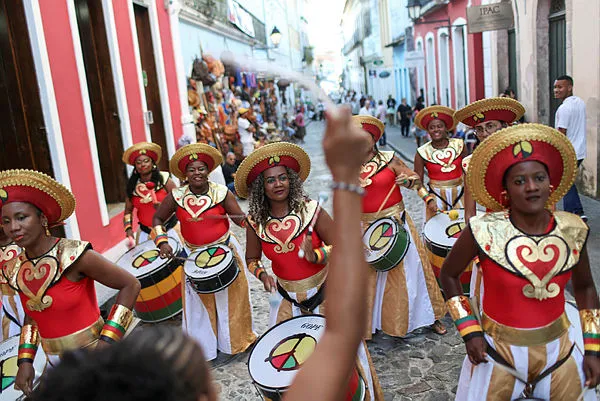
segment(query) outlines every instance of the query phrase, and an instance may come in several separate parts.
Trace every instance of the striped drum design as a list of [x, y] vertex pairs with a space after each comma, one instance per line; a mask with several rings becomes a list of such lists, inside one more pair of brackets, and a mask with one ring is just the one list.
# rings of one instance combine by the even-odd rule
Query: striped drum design
[[146, 241], [133, 248], [126, 253], [117, 261], [118, 265], [134, 275], [140, 282], [142, 287], [135, 304], [134, 309], [136, 316], [145, 322], [159, 322], [180, 313], [182, 309], [182, 296], [181, 281], [183, 273], [183, 262], [177, 258], [185, 259], [187, 255], [185, 251], [178, 241], [169, 236], [168, 240], [176, 258], [164, 259], [159, 258], [159, 252], [152, 241]]

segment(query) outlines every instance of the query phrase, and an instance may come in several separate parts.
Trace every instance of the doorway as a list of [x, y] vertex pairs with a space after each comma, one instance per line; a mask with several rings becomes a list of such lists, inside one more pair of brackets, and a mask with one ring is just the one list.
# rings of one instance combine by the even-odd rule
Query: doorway
[[43, 115], [26, 19], [22, 0], [0, 0], [0, 147], [3, 151], [0, 161], [0, 170], [20, 168], [36, 170], [54, 176]]
[[74, 0], [75, 8], [88, 88], [102, 180], [106, 203], [111, 204], [125, 201], [126, 171], [125, 166], [121, 159], [124, 150], [122, 140], [114, 82], [103, 12], [101, 2], [96, 0]]
[[134, 5], [135, 22], [140, 54], [144, 87], [149, 117], [147, 121], [150, 125], [151, 138], [153, 142], [161, 146], [164, 154], [158, 167], [163, 171], [168, 171], [167, 145], [165, 136], [164, 125], [158, 81], [149, 14], [148, 8], [135, 4]]
[[559, 76], [566, 74], [566, 33], [565, 4], [564, 0], [552, 0], [550, 8], [549, 21], [549, 80], [550, 86], [549, 90], [550, 98], [550, 106], [549, 125], [554, 127], [555, 121], [555, 115], [556, 111], [562, 102], [554, 98], [553, 91], [554, 80]]

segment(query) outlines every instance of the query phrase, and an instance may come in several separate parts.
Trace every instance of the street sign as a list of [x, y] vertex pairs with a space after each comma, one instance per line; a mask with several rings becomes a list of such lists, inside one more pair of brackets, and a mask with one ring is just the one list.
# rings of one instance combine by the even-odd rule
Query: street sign
[[382, 60], [377, 60], [373, 61], [373, 63], [375, 66], [379, 66], [384, 64], [384, 61]]
[[417, 68], [424, 65], [424, 60], [425, 60], [423, 51], [410, 51], [405, 53], [404, 63], [406, 68]]
[[383, 71], [379, 73], [379, 77], [382, 78], [387, 78], [392, 74], [388, 71]]
[[497, 3], [478, 6], [472, 6], [467, 8], [468, 33], [475, 33], [487, 31], [510, 29], [514, 26], [514, 19], [512, 6], [511, 2], [500, 2], [502, 3]]

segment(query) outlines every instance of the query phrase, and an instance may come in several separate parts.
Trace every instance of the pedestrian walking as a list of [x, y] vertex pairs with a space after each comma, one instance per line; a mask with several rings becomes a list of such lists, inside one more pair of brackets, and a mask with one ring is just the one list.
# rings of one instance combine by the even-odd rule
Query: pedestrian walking
[[[567, 75], [564, 75], [557, 78], [554, 83], [554, 97], [563, 101], [555, 113], [555, 128], [567, 136], [574, 148], [576, 153], [578, 168], [586, 157], [586, 121], [585, 102], [580, 98], [573, 95], [573, 78]], [[576, 186], [573, 184], [563, 199], [564, 210], [578, 215], [585, 221], [587, 221]]]
[[393, 98], [391, 94], [389, 96], [388, 94], [387, 105], [387, 116], [388, 122], [392, 127], [395, 123], [395, 114], [397, 101]]
[[306, 132], [304, 116], [303, 108], [299, 108], [297, 113], [295, 117], [295, 122], [296, 130], [295, 137], [302, 143], [304, 143], [304, 138], [306, 134]]
[[253, 135], [256, 130], [250, 122], [248, 118], [248, 108], [240, 108], [238, 111], [240, 115], [238, 119], [238, 130], [243, 148], [243, 156], [245, 157], [249, 155], [254, 149], [254, 140]]
[[[387, 108], [383, 105], [383, 101], [379, 100], [378, 105], [376, 113], [376, 117], [383, 123], [385, 129], [386, 121]], [[384, 128], [384, 130], [378, 143], [379, 143], [380, 146], [385, 146], [387, 143], [387, 137], [386, 133]]]
[[402, 98], [401, 103], [398, 107], [397, 112], [397, 117], [400, 122], [401, 129], [401, 133], [403, 137], [409, 137], [410, 121], [412, 111], [411, 106], [407, 104], [406, 98]]
[[[417, 144], [417, 147], [420, 147], [422, 141], [427, 135], [427, 131], [420, 128], [419, 126], [415, 124], [415, 128], [414, 133]], [[412, 116], [414, 122], [416, 118], [421, 110], [425, 108], [423, 96], [418, 97], [414, 109], [413, 107]]]

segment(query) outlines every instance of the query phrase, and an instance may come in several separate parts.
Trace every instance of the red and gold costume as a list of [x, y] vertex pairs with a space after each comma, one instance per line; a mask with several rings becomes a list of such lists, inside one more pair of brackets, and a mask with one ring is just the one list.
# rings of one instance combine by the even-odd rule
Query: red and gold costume
[[[147, 240], [153, 225], [152, 221], [158, 204], [160, 204], [168, 194], [166, 184], [170, 176], [168, 172], [160, 172], [162, 183], [155, 184], [153, 181], [145, 182], [138, 181], [130, 199], [136, 212], [137, 220], [138, 218], [139, 229], [136, 235], [136, 244]], [[160, 162], [162, 155], [162, 150], [160, 146], [154, 143], [145, 142], [141, 142], [132, 146], [125, 151], [122, 158], [124, 162], [135, 168], [135, 162], [138, 157], [142, 155], [148, 156], [156, 166]], [[178, 222], [174, 215], [165, 225], [165, 229], [169, 230], [175, 227]], [[131, 228], [132, 222], [131, 215], [124, 215], [124, 222], [126, 229]]]
[[[576, 160], [574, 150], [566, 137], [552, 128], [535, 124], [524, 124], [502, 130], [482, 142], [473, 155], [467, 181], [476, 201], [494, 212], [471, 218], [470, 223], [473, 237], [478, 247], [484, 290], [480, 321], [464, 316], [471, 306], [457, 304], [454, 296], [450, 301], [449, 309], [463, 337], [483, 335], [492, 348], [488, 353], [497, 361], [501, 358], [516, 369], [521, 376], [531, 381], [556, 364], [558, 368], [534, 386], [527, 395], [547, 400], [575, 400], [581, 392], [584, 383], [581, 329], [577, 311], [565, 302], [565, 288], [585, 246], [589, 229], [578, 216], [564, 212], [554, 212], [543, 235], [527, 235], [512, 224], [509, 211], [503, 211], [503, 176], [509, 168], [522, 161], [538, 161], [547, 167], [551, 184], [556, 188], [549, 197], [547, 206], [553, 204], [566, 193], [575, 178]], [[472, 366], [467, 357], [463, 366], [457, 393], [457, 400], [499, 400], [514, 399], [522, 394], [527, 385], [491, 363]], [[585, 400], [597, 398], [590, 391]], [[581, 348], [573, 346], [574, 341], [581, 342]]]
[[[449, 137], [447, 146], [439, 149], [433, 146], [431, 141], [418, 148], [417, 152], [423, 160], [429, 177], [429, 190], [436, 198], [438, 209], [444, 211], [462, 207], [463, 185], [463, 171], [461, 167], [464, 144], [463, 140]], [[420, 111], [415, 119], [415, 124], [422, 130], [428, 130], [429, 123], [435, 119], [441, 120], [445, 125], [448, 132], [452, 131], [456, 124], [453, 115], [455, 110], [442, 106], [431, 106]], [[428, 214], [427, 218], [433, 217]]]
[[[398, 225], [398, 229], [408, 233], [408, 249], [403, 259], [389, 271], [378, 271], [373, 268], [369, 270], [368, 288], [369, 318], [368, 330], [365, 336], [368, 340], [376, 330], [381, 330], [390, 335], [401, 337], [417, 328], [430, 325], [446, 314], [442, 296], [429, 262], [423, 244], [412, 220], [405, 208], [401, 191], [396, 179], [403, 178], [405, 187], [416, 190], [423, 188], [417, 175], [400, 161], [395, 160], [399, 173], [393, 170], [390, 165], [394, 159], [394, 153], [379, 151], [371, 160], [363, 164], [359, 179], [362, 186], [366, 191], [363, 201], [363, 228], [366, 233], [371, 226], [378, 224], [385, 218], [391, 218]], [[384, 125], [377, 119], [370, 116], [356, 116], [352, 117], [362, 128], [373, 136], [376, 143], [383, 133]], [[364, 237], [365, 248], [370, 249], [371, 238]], [[413, 288], [408, 288], [408, 283], [413, 283]]]
[[[65, 273], [91, 246], [88, 242], [60, 238], [48, 252], [35, 258], [29, 258], [25, 251], [2, 266], [2, 271], [9, 286], [19, 294], [25, 313], [36, 323], [24, 325], [19, 353], [19, 361], [24, 347], [24, 359], [33, 359], [38, 344], [23, 344], [23, 339], [41, 339], [41, 344], [50, 361], [54, 362], [63, 352], [84, 347], [95, 346], [105, 328], [105, 324], [100, 314], [93, 280], [87, 276], [76, 282], [67, 279]], [[13, 202], [25, 202], [36, 206], [47, 217], [49, 226], [59, 224], [71, 215], [75, 208], [75, 199], [69, 190], [45, 174], [28, 170], [9, 170], [0, 173], [0, 199], [3, 205]], [[126, 331], [131, 319], [122, 327]]]
[[7, 272], [3, 267], [12, 265], [9, 262], [18, 257], [22, 250], [20, 247], [13, 242], [0, 246], [0, 265], [3, 269], [0, 278], [0, 290], [2, 298], [2, 302], [0, 314], [1, 329], [0, 338], [2, 341], [19, 334], [23, 325], [24, 315], [23, 307], [20, 299], [15, 290], [8, 285]]
[[[217, 350], [230, 354], [237, 354], [245, 351], [257, 338], [253, 330], [249, 289], [245, 271], [246, 266], [241, 245], [230, 229], [230, 225], [224, 203], [229, 189], [224, 185], [209, 182], [207, 193], [194, 194], [188, 184], [173, 191], [172, 195], [178, 207], [176, 213], [180, 223], [182, 236], [189, 255], [200, 247], [221, 243], [231, 249], [240, 271], [239, 275], [231, 285], [213, 294], [199, 294], [191, 283], [183, 277], [181, 281], [183, 286], [184, 312], [182, 325], [185, 332], [197, 340], [202, 346], [208, 360], [216, 358]], [[205, 144], [192, 144], [183, 147], [176, 152], [170, 163], [171, 172], [181, 180], [185, 179], [185, 171], [188, 164], [194, 161], [203, 161], [210, 172], [222, 163], [222, 156], [218, 150]]]
[[[270, 216], [264, 224], [259, 224], [249, 215], [247, 230], [252, 230], [260, 240], [261, 248], [265, 255], [272, 263], [272, 269], [277, 279], [278, 294], [276, 300], [270, 299], [270, 326], [302, 314], [325, 313], [325, 304], [324, 293], [328, 267], [326, 255], [315, 263], [309, 262], [298, 253], [308, 232], [311, 222], [319, 211], [320, 206], [313, 200], [305, 200], [299, 211], [291, 210], [286, 216], [277, 218]], [[261, 173], [272, 167], [283, 166], [296, 172], [301, 180], [305, 181], [309, 174], [311, 165], [310, 158], [301, 147], [287, 143], [272, 143], [255, 150], [244, 160], [238, 169], [235, 179], [236, 193], [242, 197], [248, 197], [249, 188]], [[357, 370], [369, 388], [364, 400], [376, 401], [383, 400], [383, 394], [367, 348], [363, 341], [357, 356]], [[321, 239], [315, 230], [312, 234], [312, 246], [317, 255], [321, 250], [327, 255], [330, 249]], [[249, 268], [259, 278], [261, 268], [259, 261], [251, 261]]]

